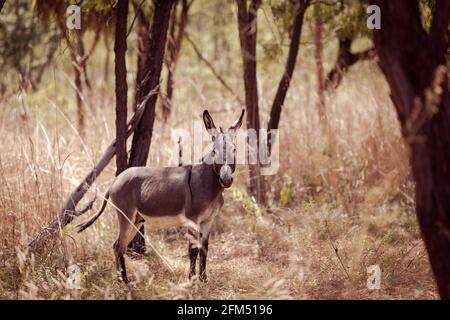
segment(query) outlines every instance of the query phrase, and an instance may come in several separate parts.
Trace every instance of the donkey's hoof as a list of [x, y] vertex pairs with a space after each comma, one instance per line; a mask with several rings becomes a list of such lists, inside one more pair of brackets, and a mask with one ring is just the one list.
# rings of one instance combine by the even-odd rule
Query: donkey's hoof
[[119, 276], [118, 279], [119, 283], [121, 283], [128, 284], [129, 282], [129, 280], [127, 276], [125, 275], [126, 276], [121, 275], [123, 276]]
[[118, 278], [119, 283], [128, 284], [129, 282], [129, 280], [128, 279], [124, 279], [121, 277]]
[[203, 274], [199, 276], [199, 280], [204, 283], [207, 283], [208, 282], [208, 278], [207, 278], [206, 274]]

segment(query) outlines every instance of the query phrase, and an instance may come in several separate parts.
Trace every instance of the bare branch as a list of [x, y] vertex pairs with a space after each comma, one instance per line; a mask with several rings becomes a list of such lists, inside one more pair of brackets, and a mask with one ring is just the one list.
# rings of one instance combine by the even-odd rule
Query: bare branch
[[142, 0], [137, 6], [134, 2], [133, 5], [135, 10], [135, 14], [133, 18], [130, 26], [127, 32], [126, 37], [127, 39], [132, 30], [135, 22], [138, 17], [138, 15], [142, 14], [141, 9], [142, 11], [142, 4], [147, 0]]
[[199, 59], [205, 63], [205, 64], [210, 70], [215, 77], [216, 77], [226, 90], [232, 94], [240, 104], [244, 104], [243, 100], [239, 97], [220, 75], [220, 74], [214, 67], [203, 55], [200, 50], [186, 32], [185, 36], [186, 40], [190, 43], [192, 47]]

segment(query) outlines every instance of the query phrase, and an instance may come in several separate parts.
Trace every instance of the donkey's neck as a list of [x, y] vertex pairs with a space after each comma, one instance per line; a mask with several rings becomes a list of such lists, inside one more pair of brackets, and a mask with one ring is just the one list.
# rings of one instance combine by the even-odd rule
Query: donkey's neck
[[195, 170], [197, 174], [192, 176], [199, 181], [193, 181], [193, 183], [201, 189], [205, 195], [207, 195], [212, 198], [216, 197], [224, 191], [224, 190], [219, 181], [219, 177], [214, 171], [212, 161], [205, 161], [205, 159], [211, 160], [211, 153], [208, 153], [202, 160], [202, 162], [194, 165], [193, 170]]

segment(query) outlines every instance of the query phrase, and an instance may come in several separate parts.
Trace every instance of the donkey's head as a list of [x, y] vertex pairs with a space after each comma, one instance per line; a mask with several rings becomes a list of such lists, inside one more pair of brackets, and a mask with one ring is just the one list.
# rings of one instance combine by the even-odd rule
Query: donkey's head
[[228, 188], [232, 185], [233, 179], [233, 175], [236, 165], [235, 161], [236, 149], [235, 140], [236, 142], [236, 132], [241, 126], [245, 110], [243, 109], [239, 119], [225, 131], [220, 127], [217, 129], [211, 116], [207, 110], [204, 111], [203, 116], [203, 120], [206, 128], [212, 137], [213, 147], [211, 154], [213, 170], [219, 178], [219, 182], [223, 188]]

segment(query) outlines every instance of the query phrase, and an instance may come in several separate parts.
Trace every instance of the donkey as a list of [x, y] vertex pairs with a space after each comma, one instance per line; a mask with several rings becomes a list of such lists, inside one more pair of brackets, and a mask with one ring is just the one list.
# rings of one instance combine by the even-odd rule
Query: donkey
[[199, 280], [207, 283], [206, 264], [210, 229], [215, 217], [219, 212], [224, 203], [222, 194], [225, 188], [229, 188], [233, 182], [233, 174], [235, 170], [235, 133], [241, 126], [245, 110], [243, 109], [239, 118], [226, 132], [221, 128], [217, 129], [211, 116], [206, 109], [203, 114], [203, 121], [206, 128], [212, 138], [213, 148], [198, 164], [176, 167], [153, 168], [147, 167], [133, 167], [129, 168], [118, 175], [106, 193], [100, 211], [89, 220], [78, 226], [80, 233], [94, 223], [104, 211], [109, 196], [117, 211], [120, 229], [119, 236], [113, 247], [116, 260], [116, 267], [120, 273], [119, 280], [128, 283], [128, 278], [125, 263], [124, 255], [129, 244], [145, 221], [150, 227], [159, 228], [178, 227], [183, 225], [188, 227], [189, 239], [188, 250], [190, 261], [189, 279], [196, 274], [196, 260], [199, 255]]

